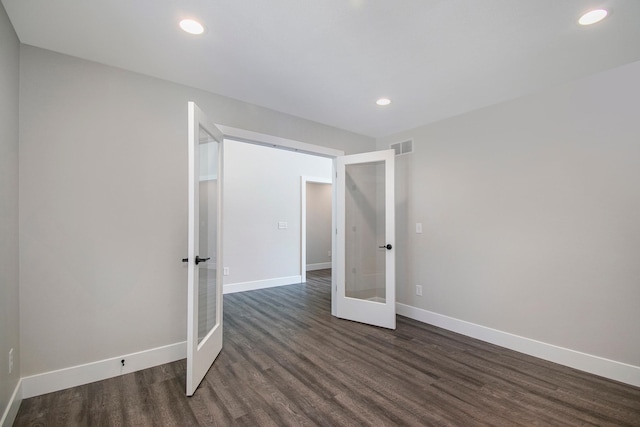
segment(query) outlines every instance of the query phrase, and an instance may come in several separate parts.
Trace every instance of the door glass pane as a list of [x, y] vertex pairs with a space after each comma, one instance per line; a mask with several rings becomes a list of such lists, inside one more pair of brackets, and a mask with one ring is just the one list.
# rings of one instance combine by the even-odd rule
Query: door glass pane
[[374, 302], [385, 303], [386, 287], [385, 279], [386, 259], [386, 249], [379, 247], [386, 245], [385, 236], [385, 166], [383, 161], [359, 164], [346, 165], [345, 170], [345, 226], [345, 292], [347, 297], [369, 300]]
[[198, 344], [217, 324], [216, 308], [217, 288], [217, 246], [218, 190], [218, 144], [206, 130], [200, 127], [199, 136], [200, 148], [199, 209], [199, 242], [197, 255], [201, 258], [209, 258], [209, 261], [198, 263]]

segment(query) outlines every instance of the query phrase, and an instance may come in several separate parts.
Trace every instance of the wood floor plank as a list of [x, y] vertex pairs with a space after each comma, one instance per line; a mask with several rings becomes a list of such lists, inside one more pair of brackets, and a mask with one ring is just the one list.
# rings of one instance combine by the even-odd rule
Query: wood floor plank
[[183, 360], [103, 381], [23, 400], [14, 426], [397, 426], [640, 426], [640, 389], [532, 357], [400, 316], [393, 331], [331, 317], [330, 270], [307, 272], [307, 283], [235, 294], [225, 295], [223, 350], [193, 397], [185, 397], [186, 364]]

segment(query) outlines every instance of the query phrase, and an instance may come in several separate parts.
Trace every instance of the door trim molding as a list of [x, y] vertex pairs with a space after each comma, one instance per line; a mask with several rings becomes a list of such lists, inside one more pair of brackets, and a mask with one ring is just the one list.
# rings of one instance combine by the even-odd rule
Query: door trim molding
[[344, 155], [344, 151], [284, 138], [223, 125], [217, 124], [215, 125], [223, 134], [225, 138], [247, 143], [309, 154], [332, 158]]

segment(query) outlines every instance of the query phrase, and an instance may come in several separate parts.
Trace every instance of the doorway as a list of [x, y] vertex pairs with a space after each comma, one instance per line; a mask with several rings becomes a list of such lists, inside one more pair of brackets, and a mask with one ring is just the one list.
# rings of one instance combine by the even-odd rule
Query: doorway
[[[331, 272], [331, 314], [337, 317], [395, 329], [395, 249], [394, 234], [395, 224], [393, 212], [396, 207], [393, 200], [394, 176], [394, 150], [388, 150], [345, 156], [343, 151], [245, 130], [223, 126], [219, 126], [225, 137], [231, 140], [333, 159], [333, 171], [330, 177], [336, 184], [336, 188], [332, 191]], [[372, 189], [371, 197], [380, 202], [379, 207], [373, 210], [374, 216], [367, 215], [364, 221], [370, 223], [363, 227], [356, 223], [350, 226], [349, 241], [345, 233], [345, 211], [352, 209], [345, 206], [349, 201], [345, 178], [354, 178], [352, 169], [371, 168], [375, 173], [370, 177], [376, 184]], [[369, 270], [359, 269], [358, 265], [368, 266], [372, 262], [351, 266], [351, 262], [345, 262], [347, 256], [345, 251], [347, 247], [360, 248], [359, 254], [369, 254], [372, 248], [387, 255], [380, 257], [375, 254], [371, 258], [375, 264], [384, 264], [384, 268], [369, 275]], [[346, 272], [347, 267], [353, 275], [359, 277], [366, 273], [367, 278], [375, 278], [375, 287], [376, 295], [355, 296], [346, 292], [352, 287], [346, 286]], [[379, 232], [374, 239], [359, 239], [372, 223]], [[306, 277], [306, 261], [303, 269], [301, 256], [296, 270], [300, 272], [300, 283], [304, 272]], [[370, 186], [363, 186], [350, 182], [349, 191], [359, 191]], [[362, 204], [350, 204], [363, 214], [366, 205]], [[287, 229], [286, 221], [278, 221], [278, 228]], [[359, 246], [348, 245], [354, 236]], [[253, 218], [260, 218], [260, 212], [253, 212]], [[275, 286], [296, 283], [291, 281], [287, 283], [271, 284]], [[250, 286], [241, 290], [260, 289]], [[268, 173], [278, 174], [274, 169]], [[292, 162], [286, 168], [294, 166]]]
[[306, 282], [306, 271], [311, 271], [331, 268], [332, 250], [331, 242], [332, 238], [331, 231], [332, 223], [332, 180], [325, 178], [301, 176], [301, 260], [300, 267], [302, 282]]
[[304, 282], [306, 278], [306, 245], [301, 245], [306, 236], [306, 222], [302, 214], [301, 201], [306, 197], [307, 181], [327, 186], [330, 198], [325, 210], [325, 218], [328, 222], [326, 257], [332, 249], [330, 230], [332, 218], [331, 187], [333, 168], [332, 157], [339, 155], [339, 151], [252, 133], [248, 136], [242, 131], [238, 133], [221, 125], [225, 138], [225, 213], [226, 223], [223, 237], [226, 257], [223, 268], [225, 275], [223, 279], [225, 294]]

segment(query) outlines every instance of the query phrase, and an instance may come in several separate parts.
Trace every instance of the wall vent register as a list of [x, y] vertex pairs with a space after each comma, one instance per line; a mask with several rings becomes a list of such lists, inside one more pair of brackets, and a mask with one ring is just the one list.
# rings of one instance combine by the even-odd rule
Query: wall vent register
[[413, 152], [413, 140], [411, 139], [406, 141], [390, 144], [390, 148], [394, 150], [396, 156], [401, 155], [408, 154]]

